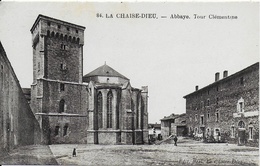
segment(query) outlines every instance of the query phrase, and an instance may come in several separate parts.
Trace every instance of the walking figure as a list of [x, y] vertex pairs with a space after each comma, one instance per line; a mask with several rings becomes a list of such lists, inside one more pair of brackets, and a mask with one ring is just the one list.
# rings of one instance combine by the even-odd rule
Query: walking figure
[[76, 148], [74, 148], [73, 151], [73, 157], [76, 157]]
[[177, 141], [178, 139], [176, 135], [175, 136], [173, 140], [174, 140], [174, 145], [177, 146]]

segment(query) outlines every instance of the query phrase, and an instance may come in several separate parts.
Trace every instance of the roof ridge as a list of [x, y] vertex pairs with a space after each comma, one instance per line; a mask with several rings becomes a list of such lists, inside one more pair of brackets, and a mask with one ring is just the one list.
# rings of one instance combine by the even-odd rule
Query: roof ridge
[[83, 77], [99, 76], [117, 77], [121, 77], [121, 78], [129, 80], [129, 79], [120, 73], [116, 71], [116, 70], [109, 66], [105, 63], [105, 64], [99, 67], [85, 75]]

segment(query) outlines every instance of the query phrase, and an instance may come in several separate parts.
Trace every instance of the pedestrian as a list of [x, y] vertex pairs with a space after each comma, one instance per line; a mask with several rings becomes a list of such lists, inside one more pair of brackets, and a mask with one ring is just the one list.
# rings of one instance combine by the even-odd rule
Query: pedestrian
[[175, 136], [173, 140], [174, 140], [174, 145], [177, 146], [177, 141], [178, 139], [176, 135]]
[[72, 153], [73, 157], [76, 157], [76, 148], [73, 149], [73, 155]]

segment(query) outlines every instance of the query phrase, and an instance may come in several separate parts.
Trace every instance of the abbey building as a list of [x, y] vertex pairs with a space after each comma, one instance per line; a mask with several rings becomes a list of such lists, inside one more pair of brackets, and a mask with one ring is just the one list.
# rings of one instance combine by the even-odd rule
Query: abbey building
[[130, 85], [130, 80], [107, 65], [106, 64], [87, 74], [83, 78], [83, 56], [84, 34], [85, 27], [63, 21], [45, 16], [39, 15], [36, 20], [31, 29], [32, 37], [33, 59], [33, 83], [31, 87], [31, 107], [40, 125], [42, 132], [41, 141], [48, 144], [57, 143], [84, 143], [107, 144], [142, 144], [148, 142], [148, 112], [147, 107], [148, 89], [146, 85], [140, 89], [134, 88]]

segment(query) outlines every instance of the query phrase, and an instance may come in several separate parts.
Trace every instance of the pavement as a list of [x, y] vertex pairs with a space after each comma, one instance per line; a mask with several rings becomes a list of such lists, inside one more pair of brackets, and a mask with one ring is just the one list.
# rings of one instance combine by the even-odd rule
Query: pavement
[[[178, 146], [174, 146], [171, 141], [166, 142], [159, 145], [102, 145], [80, 144], [58, 144], [47, 146], [42, 145], [40, 146], [29, 146], [18, 148], [3, 159], [0, 158], [1, 164], [34, 164], [49, 165], [47, 164], [56, 165], [121, 165], [195, 165], [231, 165], [235, 166], [242, 165], [259, 165], [259, 148], [254, 147], [238, 146], [234, 144], [223, 144], [205, 143], [183, 138], [179, 138], [178, 142]], [[77, 148], [77, 157], [72, 157], [73, 148]]]

